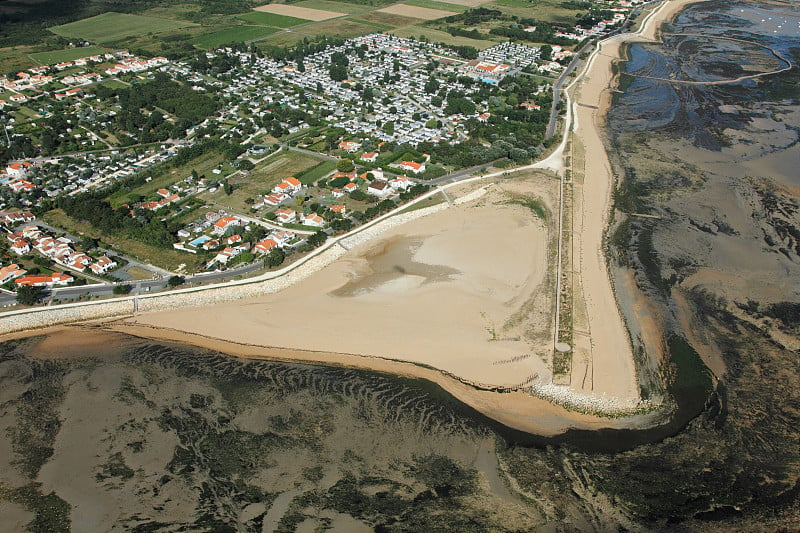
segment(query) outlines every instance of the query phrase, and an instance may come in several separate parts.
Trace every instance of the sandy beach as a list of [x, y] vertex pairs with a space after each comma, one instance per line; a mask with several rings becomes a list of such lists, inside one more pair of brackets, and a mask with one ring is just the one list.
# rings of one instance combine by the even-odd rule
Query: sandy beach
[[[145, 314], [107, 324], [105, 329], [143, 337], [191, 344], [243, 357], [268, 358], [350, 366], [429, 379], [477, 410], [512, 427], [545, 435], [562, 432], [567, 428], [625, 427], [633, 422], [582, 415], [523, 392], [498, 394], [485, 389], [532, 387], [561, 399], [572, 394], [567, 388], [552, 388], [551, 363], [553, 341], [555, 234], [553, 219], [558, 211], [558, 180], [542, 172], [520, 172], [489, 185], [479, 198], [406, 223], [348, 251], [343, 257], [299, 283], [276, 293], [254, 299]], [[621, 43], [643, 39], [637, 34], [626, 34], [604, 41], [570, 90], [575, 134], [586, 149], [587, 172], [581, 189], [576, 187], [575, 240], [582, 295], [588, 320], [588, 335], [575, 345], [576, 361], [589, 361], [581, 370], [591, 379], [572, 380], [573, 399], [562, 401], [592, 411], [635, 407], [639, 399], [636, 371], [626, 329], [615, 300], [606, 264], [603, 241], [615, 179], [603, 143], [603, 118], [610, 102], [611, 65], [619, 56]], [[641, 34], [648, 39], [656, 35], [661, 23], [695, 0], [675, 0], [666, 2], [645, 17]], [[549, 213], [549, 222], [542, 221], [525, 203], [535, 201]]]
[[[256, 299], [136, 316], [130, 323], [171, 329], [243, 344], [377, 357], [430, 365], [472, 383], [488, 387], [514, 387], [535, 377], [547, 383], [550, 379], [549, 358], [551, 297], [544, 283], [549, 264], [547, 227], [526, 207], [511, 202], [517, 196], [539, 195], [542, 186], [531, 178], [495, 185], [477, 200], [428, 215], [388, 231], [375, 240], [357, 246], [333, 264], [285, 290]], [[554, 188], [555, 180], [544, 178], [544, 192]]]

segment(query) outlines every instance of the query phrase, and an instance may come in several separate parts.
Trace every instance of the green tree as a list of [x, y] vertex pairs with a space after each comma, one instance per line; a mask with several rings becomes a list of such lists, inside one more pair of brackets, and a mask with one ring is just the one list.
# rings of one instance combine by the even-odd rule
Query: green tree
[[25, 285], [17, 287], [17, 294], [16, 298], [18, 303], [22, 305], [27, 305], [29, 306], [34, 305], [42, 299], [44, 295], [44, 288], [39, 286]]
[[327, 234], [322, 231], [318, 231], [313, 234], [309, 236], [306, 240], [308, 244], [314, 247], [317, 247], [323, 244], [327, 239]]
[[363, 91], [362, 96], [363, 100], [366, 102], [372, 101], [374, 98], [374, 92], [372, 88], [373, 87], [365, 87]]
[[278, 248], [273, 248], [267, 255], [265, 259], [265, 263], [268, 267], [273, 268], [279, 266], [284, 262], [285, 258], [285, 254], [282, 249]]
[[437, 92], [440, 88], [440, 84], [435, 78], [431, 77], [427, 81], [424, 86], [425, 92], [429, 94], [433, 94]]
[[348, 158], [341, 158], [337, 163], [337, 169], [341, 172], [351, 172], [356, 168], [352, 160]]
[[98, 243], [97, 239], [95, 239], [89, 236], [85, 236], [81, 238], [80, 247], [85, 251], [91, 250], [97, 247]]
[[348, 74], [346, 66], [341, 65], [337, 64], [332, 64], [329, 69], [329, 74], [332, 80], [339, 82], [344, 80], [348, 78]]

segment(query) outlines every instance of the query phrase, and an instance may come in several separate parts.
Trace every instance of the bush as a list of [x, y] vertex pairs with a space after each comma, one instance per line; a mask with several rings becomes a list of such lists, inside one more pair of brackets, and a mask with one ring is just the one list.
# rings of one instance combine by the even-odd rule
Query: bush
[[113, 294], [118, 295], [125, 295], [130, 293], [133, 287], [129, 284], [122, 284], [120, 285], [116, 285], [113, 290]]
[[167, 286], [170, 288], [174, 288], [181, 285], [185, 283], [185, 278], [182, 276], [174, 275], [169, 278], [167, 282]]

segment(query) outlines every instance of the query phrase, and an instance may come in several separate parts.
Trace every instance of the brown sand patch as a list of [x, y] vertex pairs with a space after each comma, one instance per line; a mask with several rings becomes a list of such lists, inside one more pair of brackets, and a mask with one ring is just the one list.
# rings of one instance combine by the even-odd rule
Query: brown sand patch
[[433, 20], [455, 15], [457, 15], [457, 12], [446, 11], [402, 4], [396, 4], [376, 11], [378, 12], [392, 14], [421, 19], [426, 20]]
[[321, 21], [343, 16], [347, 13], [338, 12], [301, 7], [283, 4], [268, 4], [254, 8], [255, 11], [259, 11], [298, 18], [313, 21]]

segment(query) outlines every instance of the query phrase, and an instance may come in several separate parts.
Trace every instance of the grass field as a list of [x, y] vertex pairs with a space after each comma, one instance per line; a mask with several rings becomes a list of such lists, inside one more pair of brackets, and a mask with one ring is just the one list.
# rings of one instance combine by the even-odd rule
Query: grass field
[[241, 19], [252, 24], [271, 26], [281, 28], [286, 28], [310, 22], [311, 21], [305, 19], [278, 14], [255, 11], [249, 13], [237, 16]]
[[303, 175], [297, 178], [304, 184], [308, 185], [316, 181], [336, 169], [337, 162], [333, 161], [321, 161], [315, 166], [307, 170]]
[[496, 4], [504, 5], [504, 6], [529, 8], [532, 7], [534, 3], [529, 0], [495, 0]]
[[338, 19], [317, 23], [303, 28], [303, 32], [309, 34], [318, 35], [337, 36], [347, 38], [374, 33], [376, 28], [371, 25], [356, 22], [352, 20], [343, 19]]
[[245, 213], [250, 213], [250, 205], [245, 202], [249, 198], [255, 198], [268, 192], [278, 183], [287, 177], [295, 175], [318, 164], [319, 160], [302, 154], [282, 151], [258, 164], [255, 169], [246, 176], [237, 176], [229, 182], [234, 186], [233, 194], [227, 195], [220, 189], [213, 193], [206, 192], [198, 197], [204, 201], [216, 207], [226, 207], [236, 212]]
[[389, 32], [400, 37], [406, 37], [417, 38], [423, 36], [432, 42], [440, 42], [446, 44], [457, 46], [463, 46], [465, 45], [472, 46], [478, 49], [484, 49], [495, 45], [500, 41], [478, 40], [465, 37], [453, 36], [446, 32], [430, 28], [418, 26], [413, 26], [398, 29]]
[[444, 11], [437, 9], [433, 9], [405, 4], [396, 4], [376, 11], [382, 13], [388, 13], [402, 16], [427, 20], [436, 20], [457, 14], [452, 11]]
[[396, 26], [391, 25], [383, 23], [366, 20], [355, 18], [351, 18], [350, 20], [357, 23], [361, 24], [365, 24], [373, 27], [378, 30], [383, 31], [388, 31], [394, 29]]
[[111, 89], [116, 89], [130, 86], [128, 84], [116, 79], [110, 79], [105, 81], [100, 84]]
[[27, 46], [19, 46], [15, 47], [10, 47], [0, 48], [0, 72], [13, 72], [26, 69], [35, 66], [35, 64], [28, 55], [31, 51], [31, 47]]
[[68, 49], [34, 53], [29, 54], [30, 58], [40, 64], [45, 65], [52, 65], [94, 55], [104, 54], [112, 50], [100, 47], [82, 47], [80, 48], [70, 48]]
[[[269, 36], [266, 40], [258, 41], [257, 46], [263, 45], [276, 46], [292, 46], [303, 40], [305, 36], [303, 34], [296, 32], [282, 32]], [[304, 27], [304, 32], [306, 31]]]
[[579, 11], [562, 8], [560, 0], [495, 0], [490, 4], [486, 4], [482, 7], [493, 9], [498, 9], [509, 15], [516, 16], [523, 18], [533, 18], [548, 22], [567, 23], [574, 24], [575, 16]]
[[[382, 26], [388, 26], [393, 28], [397, 28], [409, 26], [422, 22], [422, 19], [407, 17], [399, 15], [376, 11], [363, 14], [360, 19], [369, 24], [379, 24]], [[357, 20], [353, 18], [352, 20]]]
[[79, 38], [101, 43], [117, 41], [125, 38], [173, 30], [196, 25], [192, 23], [137, 15], [109, 12], [82, 20], [50, 28], [51, 32], [66, 38]]
[[[193, 169], [200, 175], [204, 175], [211, 180], [229, 173], [233, 168], [226, 163], [222, 163], [226, 160], [220, 152], [210, 151], [188, 162], [179, 168], [173, 169], [164, 175], [154, 179], [150, 183], [145, 183], [131, 190], [120, 189], [108, 198], [111, 205], [116, 208], [125, 203], [137, 202], [140, 196], [151, 196], [158, 188], [167, 188], [177, 182], [191, 175]], [[215, 175], [210, 172], [219, 166], [223, 164], [223, 174]]]
[[189, 41], [193, 44], [204, 49], [214, 48], [228, 43], [237, 42], [243, 42], [261, 39], [269, 36], [278, 31], [277, 29], [263, 26], [238, 26], [210, 34], [201, 36]]
[[413, 6], [423, 7], [433, 9], [455, 12], [462, 12], [471, 8], [468, 6], [436, 1], [437, 0], [406, 0], [405, 4]]

